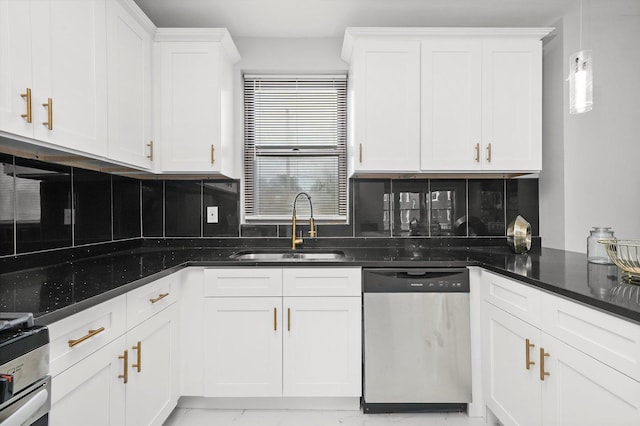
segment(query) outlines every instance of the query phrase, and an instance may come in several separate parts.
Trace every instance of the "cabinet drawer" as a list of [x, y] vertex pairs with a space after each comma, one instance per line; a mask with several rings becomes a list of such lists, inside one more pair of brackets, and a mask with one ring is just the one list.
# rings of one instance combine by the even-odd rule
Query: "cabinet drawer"
[[118, 297], [54, 323], [48, 326], [50, 334], [50, 374], [54, 377], [121, 335], [126, 332], [126, 298], [124, 294]]
[[539, 328], [540, 326], [540, 304], [541, 292], [538, 290], [501, 276], [489, 272], [483, 271], [482, 277], [482, 295], [483, 299], [513, 315]]
[[640, 382], [640, 326], [616, 317], [559, 297], [544, 293], [542, 297], [542, 330], [561, 341], [583, 352]]
[[177, 300], [177, 295], [178, 287], [175, 274], [165, 277], [144, 286], [138, 288], [126, 294], [127, 302], [127, 329], [131, 329], [142, 322], [171, 305]]
[[220, 268], [218, 269], [204, 269], [204, 296], [253, 296], [282, 296], [282, 268]]
[[360, 268], [285, 268], [283, 271], [283, 296], [361, 296], [361, 272]]

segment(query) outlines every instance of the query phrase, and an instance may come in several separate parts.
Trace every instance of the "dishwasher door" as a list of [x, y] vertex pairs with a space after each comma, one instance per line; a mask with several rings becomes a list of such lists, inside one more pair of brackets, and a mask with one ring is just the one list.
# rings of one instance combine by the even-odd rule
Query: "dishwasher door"
[[451, 280], [441, 274], [433, 286], [433, 280], [398, 271], [396, 275], [387, 277], [389, 287], [385, 290], [378, 284], [373, 292], [367, 292], [365, 272], [364, 313], [364, 364], [363, 391], [365, 412], [375, 412], [367, 409], [376, 404], [387, 405], [385, 411], [464, 410], [471, 397], [470, 323], [468, 281], [461, 286], [459, 277]]

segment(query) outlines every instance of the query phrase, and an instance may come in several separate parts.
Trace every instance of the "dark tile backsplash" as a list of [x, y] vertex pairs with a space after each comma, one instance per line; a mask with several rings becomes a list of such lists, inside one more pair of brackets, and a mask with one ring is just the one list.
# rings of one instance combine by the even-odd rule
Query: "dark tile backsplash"
[[17, 253], [24, 253], [56, 248], [67, 247], [72, 244], [72, 168], [65, 166], [55, 165], [38, 161], [24, 159], [15, 157], [15, 167], [12, 174], [15, 180], [15, 217], [16, 233], [15, 237]]
[[13, 157], [8, 155], [0, 154], [0, 256], [14, 253], [14, 204], [15, 200], [14, 193], [14, 180], [13, 176], [14, 172]]
[[[177, 237], [207, 238], [230, 237], [255, 238], [291, 238], [290, 224], [241, 224], [240, 182], [227, 180], [139, 180], [0, 154], [0, 256], [143, 237], [152, 238]], [[539, 210], [538, 179], [366, 179], [351, 179], [350, 186], [350, 212], [348, 224], [318, 224], [318, 237], [348, 238], [369, 237], [384, 238], [505, 236], [507, 224], [519, 214], [531, 223], [533, 236], [539, 236]], [[209, 207], [218, 207], [218, 223], [210, 223], [207, 213]], [[308, 222], [301, 217], [299, 230], [308, 232]]]
[[201, 222], [202, 220], [201, 210], [202, 202], [202, 188], [201, 181], [182, 180], [178, 181], [165, 181], [165, 237], [198, 237], [202, 236]]
[[82, 169], [74, 168], [73, 173], [73, 210], [75, 217], [74, 221], [75, 239], [75, 244], [83, 244], [103, 242], [112, 240], [112, 225], [111, 220], [112, 210], [111, 175]]

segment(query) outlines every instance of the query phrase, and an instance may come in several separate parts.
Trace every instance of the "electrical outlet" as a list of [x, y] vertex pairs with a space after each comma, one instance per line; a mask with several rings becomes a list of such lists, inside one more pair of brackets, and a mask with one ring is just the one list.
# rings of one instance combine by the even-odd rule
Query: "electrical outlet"
[[208, 206], [207, 209], [207, 223], [218, 223], [218, 206]]

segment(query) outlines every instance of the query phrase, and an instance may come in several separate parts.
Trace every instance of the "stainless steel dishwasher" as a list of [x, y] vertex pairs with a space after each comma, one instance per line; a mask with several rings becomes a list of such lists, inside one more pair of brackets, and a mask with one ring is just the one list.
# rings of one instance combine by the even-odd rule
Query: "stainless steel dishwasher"
[[469, 277], [467, 268], [408, 268], [402, 269], [372, 268], [363, 270], [364, 349], [363, 400], [364, 413], [427, 411], [464, 411], [471, 398], [470, 322], [469, 303]]

